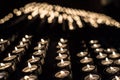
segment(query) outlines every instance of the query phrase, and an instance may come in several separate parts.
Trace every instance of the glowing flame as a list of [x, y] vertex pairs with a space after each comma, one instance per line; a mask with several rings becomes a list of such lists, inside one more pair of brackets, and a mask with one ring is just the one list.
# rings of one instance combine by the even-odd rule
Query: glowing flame
[[59, 53], [59, 57], [62, 57], [62, 55], [63, 54]]
[[92, 79], [93, 79], [93, 75], [91, 74], [89, 74], [89, 78]]
[[11, 57], [11, 55], [12, 54], [8, 53], [8, 57]]
[[16, 52], [18, 49], [16, 46], [15, 48]]
[[5, 40], [1, 39], [0, 39], [1, 42]]
[[64, 64], [64, 60], [62, 58], [61, 60], [61, 64]]
[[0, 66], [5, 66], [5, 64], [4, 63], [0, 63]]
[[120, 80], [120, 78], [117, 76], [115, 76], [115, 80]]
[[35, 59], [34, 55], [33, 57], [32, 55], [32, 59]]
[[32, 67], [29, 61], [28, 63], [28, 67], [31, 68]]
[[20, 45], [23, 45], [23, 42], [20, 42]]

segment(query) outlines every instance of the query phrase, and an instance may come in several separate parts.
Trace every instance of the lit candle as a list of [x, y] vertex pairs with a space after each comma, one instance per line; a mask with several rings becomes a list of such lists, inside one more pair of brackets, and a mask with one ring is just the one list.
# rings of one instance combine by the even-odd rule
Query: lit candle
[[8, 77], [8, 73], [6, 72], [0, 72], [0, 80], [6, 80]]
[[68, 45], [64, 44], [60, 43], [62, 42], [58, 42], [57, 48], [64, 48]]
[[120, 80], [120, 76], [116, 76], [111, 80]]
[[45, 51], [43, 50], [38, 50], [33, 53], [33, 55], [37, 57], [45, 57]]
[[102, 48], [96, 48], [95, 51], [96, 53], [103, 52], [105, 50]]
[[107, 48], [106, 52], [109, 53], [115, 52], [117, 50], [113, 48]]
[[29, 39], [23, 38], [22, 37], [22, 42], [25, 43], [30, 43]]
[[98, 44], [94, 44], [90, 47], [93, 48], [98, 48], [102, 45]]
[[43, 45], [47, 44], [49, 42], [47, 40], [41, 39], [39, 43]]
[[113, 51], [112, 54], [109, 55], [109, 58], [115, 59], [120, 57], [120, 54]]
[[116, 60], [115, 59], [114, 64], [118, 66], [120, 65], [120, 59]]
[[120, 71], [120, 68], [118, 67], [108, 67], [107, 69], [106, 67], [106, 72], [110, 74], [114, 74]]
[[34, 50], [39, 50], [45, 48], [45, 46], [40, 43], [39, 42], [38, 46], [35, 47]]
[[31, 73], [37, 70], [38, 66], [36, 65], [31, 65], [28, 61], [28, 66], [23, 69], [22, 72], [27, 73]]
[[62, 70], [58, 72], [55, 74], [55, 76], [56, 78], [61, 79], [68, 77], [70, 74], [70, 72], [66, 70]]
[[79, 52], [77, 55], [77, 57], [84, 57], [89, 54], [88, 53], [88, 52]]
[[88, 64], [82, 68], [82, 71], [86, 72], [90, 72], [95, 70], [95, 66], [94, 65], [90, 65]]
[[35, 75], [27, 75], [22, 78], [19, 80], [38, 80], [38, 77]]
[[109, 65], [113, 63], [113, 60], [106, 58], [104, 59], [106, 60], [102, 60], [101, 63], [103, 65]]
[[59, 67], [65, 67], [70, 65], [70, 61], [65, 61], [62, 59], [61, 58], [61, 62], [60, 62], [56, 65]]
[[60, 42], [62, 43], [66, 43], [68, 41], [62, 38], [60, 38]]
[[79, 61], [81, 62], [79, 63], [83, 63], [84, 64], [92, 62], [94, 60], [91, 58], [85, 57]]
[[12, 63], [0, 63], [0, 71], [7, 71], [11, 73], [12, 72], [15, 70], [15, 66], [12, 65]]
[[59, 54], [56, 58], [56, 60], [66, 59], [68, 56], [67, 54], [63, 54], [59, 53]]
[[67, 49], [59, 48], [61, 49], [56, 52], [58, 53], [67, 53]]
[[23, 43], [22, 40], [19, 45], [18, 44], [17, 48], [24, 48], [28, 49], [28, 44], [27, 43]]
[[31, 39], [33, 37], [30, 35], [25, 35], [26, 40], [27, 39]]
[[100, 52], [99, 55], [96, 56], [97, 59], [103, 59], [107, 57], [107, 54], [104, 54]]
[[19, 50], [16, 46], [15, 49], [11, 52], [14, 54], [20, 55], [19, 56], [19, 57], [24, 54], [25, 50], [24, 48], [19, 48]]
[[9, 53], [8, 52], [8, 57], [4, 58], [3, 61], [7, 62], [11, 62], [12, 60], [13, 63], [17, 63], [18, 59], [17, 61], [17, 56], [16, 55], [12, 55]]
[[97, 44], [98, 42], [98, 40], [90, 40], [90, 44]]
[[84, 79], [85, 80], [101, 80], [100, 76], [96, 74], [91, 74], [87, 75]]
[[0, 45], [6, 45], [4, 46], [10, 45], [10, 42], [8, 40], [0, 39]]
[[33, 64], [40, 65], [40, 58], [38, 57], [31, 56], [33, 57], [26, 62], [30, 62], [30, 64]]

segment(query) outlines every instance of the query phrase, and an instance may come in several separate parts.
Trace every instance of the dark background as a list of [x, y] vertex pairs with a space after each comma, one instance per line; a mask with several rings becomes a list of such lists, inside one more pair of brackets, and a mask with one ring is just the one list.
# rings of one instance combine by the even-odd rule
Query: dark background
[[0, 0], [0, 18], [1, 18], [10, 12], [13, 12], [11, 11], [15, 8], [18, 8], [25, 5], [27, 3], [36, 1], [39, 2], [47, 2], [52, 4], [56, 4], [64, 6], [69, 7], [75, 8], [88, 10], [97, 12], [104, 13], [110, 16], [111, 16], [116, 19], [120, 21], [119, 19], [120, 15], [118, 14], [120, 14], [119, 9], [120, 11], [120, 0], [107, 0], [112, 2], [108, 3], [110, 4], [106, 4], [104, 7], [101, 3], [100, 0]]

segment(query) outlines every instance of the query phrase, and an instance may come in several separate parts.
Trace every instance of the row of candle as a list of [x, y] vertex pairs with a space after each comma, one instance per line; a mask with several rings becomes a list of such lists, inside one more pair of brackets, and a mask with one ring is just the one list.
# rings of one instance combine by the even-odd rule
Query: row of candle
[[99, 72], [100, 73], [101, 73], [103, 77], [103, 79], [109, 78], [110, 79], [112, 78], [110, 77], [115, 78], [112, 80], [115, 80], [120, 79], [117, 75], [119, 75], [120, 69], [119, 67], [120, 63], [119, 65], [120, 60], [118, 59], [120, 59], [120, 55], [117, 51], [116, 49], [112, 48], [108, 48], [106, 49], [102, 48], [101, 44], [97, 41], [99, 40], [91, 40], [90, 43], [91, 50], [93, 57], [96, 61], [95, 61], [98, 66], [97, 65]]
[[[120, 23], [110, 17], [103, 14], [97, 13], [92, 12], [78, 9], [68, 8], [57, 5], [52, 5], [45, 3], [39, 3], [33, 2], [31, 3], [25, 5], [25, 6], [18, 9], [14, 9], [13, 12], [16, 16], [18, 16], [22, 15], [22, 13], [26, 14], [30, 13], [32, 14], [28, 15], [28, 19], [30, 20], [36, 16], [39, 15], [40, 19], [44, 19], [42, 18], [47, 17], [48, 23], [52, 23], [56, 17], [57, 19], [58, 17], [58, 23], [62, 23], [64, 21], [62, 20], [67, 20], [68, 22], [69, 27], [67, 27], [71, 30], [73, 30], [76, 28], [73, 26], [73, 22], [75, 22], [78, 27], [81, 28], [83, 27], [83, 24], [81, 20], [82, 20], [87, 23], [90, 23], [92, 27], [99, 27], [99, 24], [103, 24], [111, 26], [114, 26], [120, 28]], [[0, 19], [0, 24], [2, 24], [9, 20], [13, 17], [13, 14], [11, 13], [7, 16], [6, 16], [2, 19]]]
[[[8, 57], [5, 57], [0, 64], [0, 73], [4, 73], [3, 72], [6, 74], [2, 75], [0, 75], [1, 76], [2, 76], [1, 79], [4, 79], [5, 77], [5, 80], [7, 79], [7, 77], [11, 75], [9, 74], [11, 74], [16, 70], [17, 64], [22, 60], [22, 56], [25, 54], [25, 50], [28, 46], [29, 48], [29, 44], [31, 37], [32, 39], [32, 36], [26, 35], [25, 34], [25, 38], [24, 36], [20, 42], [20, 44], [16, 46], [14, 50], [13, 49], [11, 53], [8, 53]], [[5, 75], [9, 75], [7, 76]]]
[[22, 69], [22, 72], [25, 73], [24, 77], [23, 77], [19, 80], [32, 80], [30, 79], [34, 80], [38, 80], [39, 75], [42, 74], [42, 67], [44, 64], [44, 60], [46, 56], [46, 52], [48, 47], [48, 42], [50, 41], [43, 39], [41, 39], [38, 43], [38, 45], [34, 47], [34, 52], [32, 53], [31, 58], [27, 60], [28, 66]]
[[0, 39], [0, 52], [4, 51], [6, 48], [7, 47], [10, 45], [10, 41], [8, 40]]
[[55, 62], [57, 71], [55, 74], [55, 80], [71, 80], [72, 78], [71, 73], [72, 75], [71, 67], [70, 56], [67, 43], [68, 43], [67, 39], [60, 38], [59, 42], [58, 40], [58, 45], [56, 46], [57, 50], [56, 53], [57, 51], [57, 56], [55, 57], [56, 63]]

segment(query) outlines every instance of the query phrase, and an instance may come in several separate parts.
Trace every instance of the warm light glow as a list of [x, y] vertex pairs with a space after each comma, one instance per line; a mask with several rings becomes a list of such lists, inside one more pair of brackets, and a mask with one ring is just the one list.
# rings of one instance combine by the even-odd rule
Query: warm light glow
[[40, 48], [43, 46], [39, 43], [38, 46]]
[[60, 71], [61, 76], [62, 75], [66, 73], [64, 71]]
[[60, 42], [63, 42], [66, 41], [62, 38], [61, 37]]
[[62, 46], [62, 43], [58, 42], [58, 45], [61, 46]]
[[114, 67], [110, 67], [110, 68], [113, 72], [115, 70]]
[[28, 67], [31, 68], [32, 67], [29, 61], [28, 63]]
[[2, 42], [5, 40], [1, 39], [0, 40]]
[[64, 60], [62, 58], [61, 60], [61, 64], [64, 64]]
[[59, 53], [59, 57], [62, 57], [62, 55], [63, 54]]
[[60, 51], [64, 51], [64, 49], [62, 48], [60, 48]]
[[25, 38], [29, 38], [29, 36], [27, 35], [25, 35]]
[[104, 55], [100, 52], [99, 55], [102, 56]]
[[120, 78], [117, 76], [115, 76], [115, 80], [120, 80]]
[[80, 52], [81, 55], [84, 55], [84, 52]]
[[29, 76], [25, 76], [24, 78], [25, 80], [29, 80]]
[[15, 48], [16, 52], [18, 49], [16, 46]]
[[83, 58], [86, 60], [88, 60], [88, 57]]
[[41, 50], [38, 50], [38, 53], [41, 53]]
[[112, 55], [116, 55], [116, 51], [115, 53], [113, 50]]
[[23, 45], [23, 42], [20, 42], [20, 45]]
[[90, 65], [88, 63], [87, 66], [88, 70], [90, 67]]
[[25, 42], [27, 40], [24, 38], [22, 38], [22, 41]]
[[32, 59], [35, 59], [34, 55], [33, 57], [32, 55]]
[[11, 55], [12, 54], [8, 53], [8, 57], [11, 57]]
[[5, 66], [5, 64], [4, 63], [0, 63], [0, 66]]
[[40, 41], [44, 43], [46, 41], [44, 39], [40, 39], [42, 40]]
[[104, 60], [108, 62], [110, 60], [108, 58], [104, 58], [106, 59]]
[[91, 74], [89, 74], [89, 78], [92, 79], [93, 79], [93, 75]]

